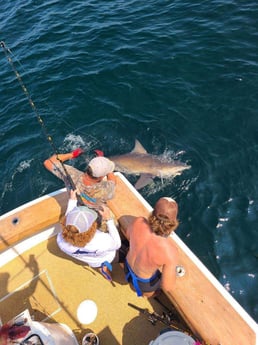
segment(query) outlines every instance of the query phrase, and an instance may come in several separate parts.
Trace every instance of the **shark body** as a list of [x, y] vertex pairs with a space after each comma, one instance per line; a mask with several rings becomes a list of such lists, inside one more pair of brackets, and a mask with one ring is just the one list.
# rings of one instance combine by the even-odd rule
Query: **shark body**
[[115, 163], [115, 170], [127, 174], [141, 175], [135, 185], [135, 189], [140, 189], [152, 182], [154, 177], [158, 177], [162, 179], [169, 178], [174, 176], [179, 175], [185, 170], [192, 167], [179, 161], [174, 161], [170, 162], [165, 160], [164, 157], [150, 154], [148, 153], [138, 140], [135, 140], [135, 145], [134, 149], [130, 152], [125, 154], [107, 157]]

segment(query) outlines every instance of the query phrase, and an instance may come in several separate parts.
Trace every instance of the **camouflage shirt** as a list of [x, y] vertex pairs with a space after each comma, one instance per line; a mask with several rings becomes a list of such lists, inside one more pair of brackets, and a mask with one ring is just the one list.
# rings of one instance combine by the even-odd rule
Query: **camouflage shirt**
[[[68, 174], [71, 178], [74, 184], [79, 191], [82, 198], [85, 203], [94, 203], [99, 204], [104, 203], [108, 200], [113, 198], [115, 190], [115, 185], [114, 181], [109, 180], [105, 179], [100, 182], [93, 184], [95, 185], [86, 186], [83, 182], [83, 178], [84, 172], [77, 169], [72, 166], [64, 164], [66, 170]], [[55, 163], [52, 173], [64, 181], [66, 187], [70, 187], [70, 183], [68, 178], [61, 163]]]

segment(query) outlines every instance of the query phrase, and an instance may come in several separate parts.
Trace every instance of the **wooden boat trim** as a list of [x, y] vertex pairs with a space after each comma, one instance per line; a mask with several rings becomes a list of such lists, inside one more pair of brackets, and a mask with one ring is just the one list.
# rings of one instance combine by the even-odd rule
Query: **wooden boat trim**
[[7, 249], [12, 245], [29, 237], [53, 224], [57, 223], [59, 221], [60, 217], [65, 211], [68, 196], [65, 188], [59, 190], [27, 203], [1, 216], [0, 217], [1, 230], [0, 233], [0, 251]]

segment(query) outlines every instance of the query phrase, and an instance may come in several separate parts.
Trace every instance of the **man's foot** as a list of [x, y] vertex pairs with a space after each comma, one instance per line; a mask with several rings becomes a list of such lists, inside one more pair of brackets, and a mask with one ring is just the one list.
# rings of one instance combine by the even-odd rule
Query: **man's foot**
[[106, 262], [103, 262], [100, 269], [99, 269], [101, 274], [105, 277], [104, 278], [108, 280], [108, 281], [112, 281], [112, 277], [111, 275], [112, 269], [112, 265], [108, 261], [104, 261]]

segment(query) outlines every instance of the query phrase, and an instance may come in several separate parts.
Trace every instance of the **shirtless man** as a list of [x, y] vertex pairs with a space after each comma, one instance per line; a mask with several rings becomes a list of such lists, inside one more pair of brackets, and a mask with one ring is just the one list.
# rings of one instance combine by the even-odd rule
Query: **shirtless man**
[[176, 279], [176, 267], [178, 264], [178, 251], [172, 240], [169, 236], [178, 226], [177, 214], [178, 212], [178, 205], [173, 199], [164, 197], [159, 199], [155, 205], [154, 209], [148, 220], [142, 217], [137, 218], [130, 224], [126, 230], [126, 234], [130, 245], [126, 258], [124, 267], [127, 281], [130, 283], [137, 293], [138, 296], [153, 297], [161, 288], [166, 292], [171, 291], [175, 285]]

